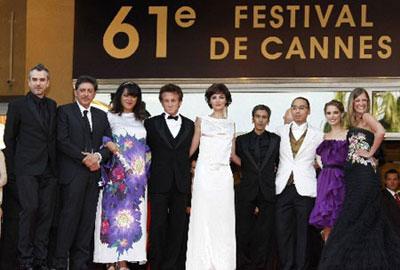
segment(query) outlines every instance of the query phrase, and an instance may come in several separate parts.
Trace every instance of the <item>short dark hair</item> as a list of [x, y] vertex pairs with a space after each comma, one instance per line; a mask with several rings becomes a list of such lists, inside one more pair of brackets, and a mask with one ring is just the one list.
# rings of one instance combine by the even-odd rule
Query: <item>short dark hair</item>
[[307, 105], [307, 106], [310, 110], [310, 103], [308, 99], [304, 97], [300, 96], [295, 98], [294, 98], [291, 105], [293, 105], [294, 101], [299, 100], [299, 99], [305, 101]]
[[159, 100], [161, 103], [162, 99], [162, 95], [167, 92], [172, 93], [176, 93], [179, 97], [179, 101], [182, 101], [183, 99], [183, 93], [181, 88], [177, 85], [169, 83], [161, 87], [160, 91], [159, 92]]
[[267, 106], [262, 104], [258, 104], [260, 105], [257, 105], [253, 108], [252, 113], [252, 117], [254, 117], [256, 112], [256, 111], [261, 110], [263, 110], [267, 112], [268, 116], [268, 120], [270, 120], [271, 113], [271, 109]]
[[116, 92], [113, 96], [111, 112], [114, 113], [121, 115], [123, 111], [123, 107], [122, 105], [121, 98], [125, 90], [127, 91], [128, 95], [135, 97], [137, 97], [136, 105], [134, 106], [133, 111], [134, 115], [137, 120], [143, 120], [148, 117], [147, 116], [145, 109], [145, 105], [143, 101], [142, 100], [142, 95], [141, 88], [135, 83], [130, 81], [126, 81], [119, 85], [119, 86], [116, 91]]
[[396, 174], [399, 179], [400, 177], [399, 172], [395, 169], [392, 168], [385, 172], [384, 177], [386, 181], [388, 175], [391, 174]]
[[228, 88], [225, 84], [219, 83], [214, 83], [206, 90], [205, 95], [205, 99], [209, 107], [212, 108], [210, 100], [211, 100], [211, 96], [218, 93], [218, 94], [222, 94], [225, 96], [226, 100], [227, 101], [225, 106], [227, 107], [231, 104], [232, 100], [231, 94]]
[[47, 73], [47, 77], [48, 79], [50, 78], [50, 74], [48, 68], [44, 65], [40, 63], [36, 65], [29, 70], [28, 75], [29, 73], [28, 77], [30, 80], [32, 71], [36, 70], [37, 71], [45, 71]]
[[94, 77], [87, 75], [81, 75], [77, 80], [75, 84], [75, 90], [78, 90], [79, 86], [83, 83], [91, 83], [93, 86], [95, 91], [97, 91], [98, 87], [98, 85], [97, 81]]

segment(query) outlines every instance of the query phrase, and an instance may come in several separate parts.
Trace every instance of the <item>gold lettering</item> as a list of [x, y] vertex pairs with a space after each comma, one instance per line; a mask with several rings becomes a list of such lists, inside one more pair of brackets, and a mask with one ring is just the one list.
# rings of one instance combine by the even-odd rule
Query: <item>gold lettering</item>
[[275, 36], [273, 36], [265, 38], [261, 45], [261, 52], [263, 56], [267, 59], [271, 60], [275, 60], [281, 57], [282, 53], [280, 52], [270, 53], [267, 48], [270, 43], [275, 43], [280, 45], [283, 44], [282, 40], [279, 38]]
[[[211, 37], [210, 42], [210, 59], [213, 60], [220, 60], [225, 59], [229, 52], [229, 44], [227, 40], [225, 38], [221, 37]], [[222, 46], [222, 51], [218, 53], [217, 50], [217, 44], [221, 44]]]
[[378, 50], [377, 55], [378, 53], [379, 58], [383, 59], [387, 59], [391, 57], [392, 53], [392, 49], [390, 45], [389, 45], [391, 42], [391, 37], [386, 35], [382, 36], [378, 39], [378, 43], [379, 47], [383, 50]]
[[240, 53], [247, 50], [247, 46], [248, 45], [242, 44], [247, 42], [247, 37], [236, 37], [235, 40], [234, 58], [236, 60], [245, 60], [247, 59], [247, 55], [246, 54], [242, 54]]
[[328, 59], [328, 37], [326, 36], [323, 37], [323, 43], [322, 47], [318, 40], [315, 36], [311, 36], [310, 39], [310, 59], [315, 59], [315, 51], [317, 50], [320, 56], [324, 59]]
[[282, 26], [284, 22], [283, 18], [284, 17], [280, 14], [283, 13], [283, 9], [282, 6], [277, 5], [273, 5], [271, 9], [271, 17], [275, 19], [276, 20], [271, 20], [269, 21], [272, 28], [278, 29], [278, 28], [282, 27]]
[[301, 59], [305, 59], [306, 57], [302, 45], [298, 36], [296, 36], [293, 38], [287, 53], [285, 57], [285, 59], [291, 59], [293, 55], [298, 55]]
[[261, 13], [260, 15], [260, 11], [264, 11], [266, 10], [266, 6], [264, 5], [255, 5], [253, 9], [253, 27], [256, 28], [265, 28], [265, 23], [260, 23], [259, 19], [266, 19], [266, 17], [265, 13]]
[[372, 36], [360, 36], [360, 46], [359, 55], [360, 59], [372, 59], [372, 54], [365, 51], [372, 49], [372, 44], [368, 42], [372, 41]]
[[304, 26], [305, 28], [309, 28], [310, 26], [310, 7], [309, 5], [305, 5], [304, 8]]
[[149, 14], [158, 16], [157, 17], [156, 36], [156, 58], [166, 58], [167, 56], [167, 17], [168, 11], [166, 6], [150, 6], [149, 9]]
[[[138, 32], [134, 26], [130, 24], [123, 22], [126, 17], [132, 8], [131, 6], [122, 6], [106, 30], [103, 37], [103, 46], [106, 52], [111, 56], [118, 59], [125, 59], [129, 57], [134, 54], [138, 47], [140, 41]], [[128, 38], [128, 43], [125, 48], [118, 48], [114, 43], [114, 37], [119, 33], [124, 33]]]
[[176, 11], [175, 16], [175, 20], [176, 24], [180, 27], [185, 28], [191, 27], [194, 23], [196, 18], [196, 13], [194, 9], [188, 6], [182, 6]]
[[341, 37], [337, 36], [335, 38], [334, 59], [340, 59], [340, 51], [341, 51], [345, 54], [348, 59], [353, 59], [353, 37], [351, 36], [350, 35], [347, 39], [347, 46], [344, 42]]
[[335, 28], [337, 28], [341, 27], [342, 24], [348, 24], [352, 27], [356, 27], [356, 25], [352, 14], [348, 4], [344, 4], [342, 8], [335, 25]]
[[320, 5], [315, 5], [315, 9], [320, 23], [321, 27], [324, 28], [326, 27], [333, 9], [334, 5], [333, 4], [329, 4], [331, 5], [328, 5], [327, 9], [325, 13], [326, 14], [322, 14], [322, 11]]
[[240, 28], [240, 21], [248, 18], [247, 13], [243, 14], [242, 11], [247, 11], [248, 7], [246, 6], [235, 6], [235, 27], [236, 29]]
[[296, 26], [296, 13], [300, 8], [300, 6], [298, 5], [287, 5], [287, 10], [291, 11], [290, 12], [290, 28], [295, 28]]
[[373, 27], [374, 25], [374, 23], [370, 21], [371, 22], [366, 21], [368, 20], [367, 17], [368, 17], [367, 14], [367, 7], [368, 9], [367, 5], [363, 4], [362, 6], [361, 4], [361, 27]]

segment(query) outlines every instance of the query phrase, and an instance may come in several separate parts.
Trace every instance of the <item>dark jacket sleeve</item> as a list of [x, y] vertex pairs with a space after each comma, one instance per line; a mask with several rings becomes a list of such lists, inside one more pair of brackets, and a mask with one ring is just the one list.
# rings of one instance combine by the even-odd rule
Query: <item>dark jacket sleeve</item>
[[[101, 147], [99, 151], [102, 157], [102, 163], [106, 162], [110, 157], [111, 154], [107, 147]], [[112, 133], [110, 125], [108, 121], [107, 116], [105, 118], [105, 125], [106, 125], [105, 129], [104, 136], [111, 138], [112, 138]]]
[[14, 159], [16, 148], [17, 138], [18, 138], [21, 120], [19, 111], [15, 103], [11, 102], [8, 107], [7, 115], [4, 133], [5, 153], [8, 176], [11, 180], [15, 178], [14, 171]]
[[64, 154], [77, 161], [78, 162], [82, 162], [84, 155], [82, 154], [80, 149], [76, 145], [71, 142], [68, 120], [68, 116], [63, 107], [59, 107], [57, 114], [57, 149], [60, 151]]

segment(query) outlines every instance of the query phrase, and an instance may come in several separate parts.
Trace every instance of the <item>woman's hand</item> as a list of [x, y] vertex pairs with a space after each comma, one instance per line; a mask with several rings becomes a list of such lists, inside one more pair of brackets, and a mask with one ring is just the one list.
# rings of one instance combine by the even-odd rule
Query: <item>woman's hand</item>
[[371, 152], [363, 149], [358, 149], [357, 152], [356, 152], [358, 156], [368, 159], [372, 157], [371, 153], [369, 153]]
[[119, 149], [117, 145], [115, 143], [111, 142], [107, 142], [105, 146], [107, 147], [109, 151], [111, 151], [114, 155], [118, 153], [119, 153]]

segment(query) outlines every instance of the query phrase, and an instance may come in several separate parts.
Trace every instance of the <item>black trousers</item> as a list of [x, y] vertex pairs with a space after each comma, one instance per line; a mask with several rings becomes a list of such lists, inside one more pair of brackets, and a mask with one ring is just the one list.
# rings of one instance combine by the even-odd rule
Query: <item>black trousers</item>
[[58, 226], [56, 250], [54, 255], [55, 259], [53, 266], [62, 269], [67, 269], [69, 258], [69, 270], [83, 270], [88, 269], [92, 254], [93, 246], [93, 238], [98, 197], [99, 188], [98, 187], [98, 178], [93, 174], [89, 174], [85, 176], [78, 175], [69, 183], [61, 186], [61, 191], [62, 209], [60, 215], [60, 220]]
[[283, 192], [277, 196], [276, 213], [276, 225], [277, 239], [280, 261], [282, 270], [295, 270], [309, 269], [310, 257], [310, 227], [308, 222], [310, 214], [314, 205], [315, 198], [299, 195], [294, 184], [287, 186]]
[[18, 197], [21, 208], [19, 215], [19, 225], [18, 256], [19, 264], [23, 265], [40, 264], [47, 264], [47, 258], [49, 233], [53, 217], [57, 184], [57, 180], [54, 175], [51, 168], [49, 166], [42, 175], [33, 176], [27, 175], [20, 175], [16, 177], [16, 181], [18, 190]]
[[[253, 200], [238, 199], [237, 196], [235, 201], [236, 215], [236, 226], [237, 248], [237, 269], [242, 270], [265, 269], [267, 263], [271, 256], [271, 250], [275, 226], [275, 202], [266, 201], [260, 190]], [[254, 214], [257, 206], [259, 210], [258, 214]]]
[[187, 199], [187, 194], [179, 192], [175, 187], [170, 192], [166, 193], [149, 194], [150, 206], [150, 225], [149, 238], [150, 242], [148, 259], [151, 270], [179, 270], [184, 269], [179, 261], [183, 246], [184, 245], [183, 240], [187, 239], [184, 235], [188, 232], [185, 229], [187, 221], [186, 211]]
[[18, 196], [17, 185], [15, 179], [8, 179], [8, 183], [3, 189], [3, 203], [2, 207], [3, 213], [3, 223], [1, 227], [0, 250], [0, 269], [17, 269], [18, 262], [17, 261], [17, 254], [18, 232], [19, 217], [18, 214], [21, 211], [19, 203]]

